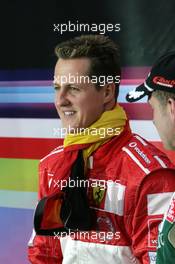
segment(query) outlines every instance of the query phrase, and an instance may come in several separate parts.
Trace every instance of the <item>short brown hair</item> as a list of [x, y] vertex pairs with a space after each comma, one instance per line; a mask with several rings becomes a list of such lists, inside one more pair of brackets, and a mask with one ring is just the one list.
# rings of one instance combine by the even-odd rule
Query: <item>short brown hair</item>
[[162, 107], [163, 105], [163, 107], [166, 106], [167, 103], [169, 98], [175, 99], [175, 93], [168, 92], [160, 90], [157, 90], [153, 92], [152, 95], [158, 99]]
[[[70, 40], [61, 43], [56, 46], [55, 51], [57, 57], [64, 59], [69, 59], [85, 57], [90, 59], [91, 63], [90, 72], [88, 73], [90, 78], [93, 75], [98, 77], [103, 76], [107, 77], [108, 76], [112, 76], [114, 81], [116, 76], [120, 76], [121, 74], [120, 62], [119, 47], [110, 39], [106, 36], [102, 35], [81, 35], [80, 37], [76, 37]], [[115, 99], [117, 99], [119, 91], [119, 84], [115, 82]], [[99, 89], [101, 88], [97, 83], [96, 88]]]

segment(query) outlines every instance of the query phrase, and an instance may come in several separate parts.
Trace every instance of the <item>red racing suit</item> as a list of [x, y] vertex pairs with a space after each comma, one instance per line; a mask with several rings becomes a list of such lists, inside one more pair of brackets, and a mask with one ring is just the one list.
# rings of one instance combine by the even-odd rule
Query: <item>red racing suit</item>
[[[175, 187], [175, 170], [172, 164], [164, 154], [138, 135], [124, 132], [120, 136], [114, 137], [98, 149], [89, 157], [88, 166], [87, 177], [90, 183], [88, 187], [88, 198], [90, 206], [96, 213], [97, 228], [94, 232], [90, 231], [84, 237], [79, 231], [75, 235], [65, 236], [43, 236], [34, 234], [30, 240], [28, 250], [28, 256], [31, 263], [38, 264], [44, 263], [51, 264], [95, 264], [99, 263], [122, 264], [136, 263], [151, 264], [155, 263], [156, 259], [156, 251], [158, 230], [158, 226], [168, 205]], [[71, 159], [66, 161], [66, 154], [63, 146], [60, 146], [40, 161], [39, 173], [39, 199], [49, 195], [51, 190], [59, 179], [59, 171], [63, 170], [66, 162], [71, 163]], [[94, 185], [98, 181], [105, 184], [106, 188], [99, 188], [99, 185]]]

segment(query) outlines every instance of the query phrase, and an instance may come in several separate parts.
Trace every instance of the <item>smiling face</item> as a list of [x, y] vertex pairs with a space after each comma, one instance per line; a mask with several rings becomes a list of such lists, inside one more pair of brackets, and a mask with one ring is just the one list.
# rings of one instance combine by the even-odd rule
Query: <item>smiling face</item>
[[175, 150], [175, 102], [173, 99], [169, 99], [166, 105], [163, 106], [157, 98], [153, 94], [149, 100], [149, 102], [153, 110], [153, 122], [156, 127], [162, 141], [166, 149], [170, 149]]
[[[86, 128], [96, 121], [106, 109], [106, 104], [111, 101], [111, 97], [108, 92], [107, 94], [108, 88], [105, 86], [98, 90], [96, 89], [95, 85], [87, 80], [80, 83], [80, 81], [72, 83], [70, 76], [88, 76], [90, 65], [90, 60], [87, 58], [78, 58], [74, 59], [58, 59], [55, 69], [55, 73], [54, 84], [56, 92], [55, 97], [55, 105], [58, 113], [60, 117], [64, 128], [71, 128], [77, 130], [81, 128]], [[64, 78], [64, 83], [62, 82]], [[112, 87], [111, 91], [114, 89]]]

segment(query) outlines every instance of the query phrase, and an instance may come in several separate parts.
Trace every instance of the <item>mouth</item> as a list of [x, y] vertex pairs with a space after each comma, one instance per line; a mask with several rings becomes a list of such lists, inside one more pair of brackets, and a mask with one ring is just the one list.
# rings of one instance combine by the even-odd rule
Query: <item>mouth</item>
[[73, 111], [65, 111], [63, 112], [64, 116], [68, 117], [72, 116], [77, 112]]

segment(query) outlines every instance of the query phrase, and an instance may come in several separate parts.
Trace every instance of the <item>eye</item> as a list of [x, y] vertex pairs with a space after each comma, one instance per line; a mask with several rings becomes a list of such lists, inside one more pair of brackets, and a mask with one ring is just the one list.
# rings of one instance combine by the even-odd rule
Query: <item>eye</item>
[[70, 90], [73, 91], [80, 91], [80, 88], [79, 88], [75, 86], [70, 86]]
[[60, 87], [55, 85], [53, 87], [55, 91], [56, 89], [56, 91], [60, 89]]

